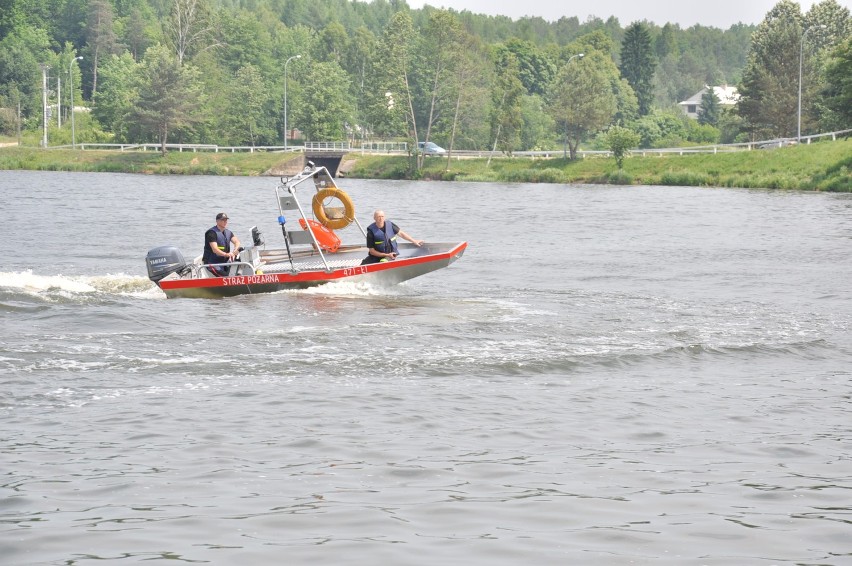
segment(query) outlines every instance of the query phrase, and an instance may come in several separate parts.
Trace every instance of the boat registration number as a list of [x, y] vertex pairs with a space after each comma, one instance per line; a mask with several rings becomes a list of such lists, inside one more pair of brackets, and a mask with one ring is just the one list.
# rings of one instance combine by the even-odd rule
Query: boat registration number
[[261, 274], [258, 275], [227, 277], [223, 278], [223, 286], [229, 286], [244, 285], [257, 284], [276, 283], [278, 282], [277, 275], [273, 274]]
[[365, 274], [369, 271], [366, 267], [362, 266], [351, 268], [343, 268], [343, 276], [348, 277], [361, 274]]

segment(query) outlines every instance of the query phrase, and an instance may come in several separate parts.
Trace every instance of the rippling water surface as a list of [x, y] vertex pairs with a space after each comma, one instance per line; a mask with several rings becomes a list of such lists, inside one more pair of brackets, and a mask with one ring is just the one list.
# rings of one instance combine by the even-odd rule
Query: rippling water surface
[[145, 278], [144, 255], [149, 248], [172, 243], [194, 257], [216, 212], [226, 209], [243, 241], [256, 223], [271, 244], [281, 244], [272, 179], [1, 172], [6, 260], [0, 270], [0, 563], [13, 565], [131, 563], [165, 560], [221, 564], [852, 564], [852, 297], [852, 200], [849, 196], [672, 187], [600, 187], [344, 181], [364, 225], [378, 206], [411, 235], [430, 240], [468, 240], [467, 254], [450, 268], [390, 289], [339, 283], [316, 289], [222, 300], [168, 300]]

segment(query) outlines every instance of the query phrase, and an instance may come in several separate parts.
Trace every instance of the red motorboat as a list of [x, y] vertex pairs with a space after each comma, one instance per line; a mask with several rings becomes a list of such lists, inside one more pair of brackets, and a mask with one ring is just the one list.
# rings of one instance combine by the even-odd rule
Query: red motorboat
[[[462, 256], [467, 246], [467, 242], [408, 244], [399, 244], [399, 255], [392, 261], [361, 265], [368, 252], [366, 245], [343, 245], [334, 231], [355, 222], [366, 240], [366, 232], [355, 217], [352, 201], [337, 185], [327, 169], [309, 162], [302, 172], [292, 177], [282, 179], [276, 190], [279, 207], [279, 220], [285, 240], [285, 248], [268, 249], [257, 227], [251, 228], [252, 244], [242, 249], [235, 262], [215, 265], [228, 271], [225, 276], [215, 276], [199, 256], [187, 263], [179, 249], [171, 246], [163, 246], [149, 250], [146, 260], [149, 277], [164, 291], [167, 297], [213, 298], [305, 288], [337, 281], [368, 282], [379, 285], [393, 285], [448, 266]], [[304, 184], [313, 190], [312, 209], [315, 220], [308, 217], [296, 195]], [[298, 213], [300, 230], [288, 230], [283, 216], [289, 212]], [[340, 202], [340, 207], [328, 206], [336, 200]]]

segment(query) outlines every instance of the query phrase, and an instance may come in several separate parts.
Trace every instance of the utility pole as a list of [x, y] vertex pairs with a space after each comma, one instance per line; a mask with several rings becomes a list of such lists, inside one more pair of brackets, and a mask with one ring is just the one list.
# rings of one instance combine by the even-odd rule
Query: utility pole
[[45, 64], [41, 64], [43, 79], [43, 138], [41, 144], [43, 148], [47, 148], [48, 144], [48, 123], [47, 125], [48, 117], [47, 94], [47, 72], [50, 67]]
[[72, 148], [76, 149], [75, 123], [74, 112], [73, 89], [73, 80], [72, 67], [76, 61], [82, 60], [83, 56], [76, 56], [69, 63], [69, 84], [70, 108], [72, 132]]
[[57, 124], [58, 128], [61, 128], [61, 77], [57, 74]]

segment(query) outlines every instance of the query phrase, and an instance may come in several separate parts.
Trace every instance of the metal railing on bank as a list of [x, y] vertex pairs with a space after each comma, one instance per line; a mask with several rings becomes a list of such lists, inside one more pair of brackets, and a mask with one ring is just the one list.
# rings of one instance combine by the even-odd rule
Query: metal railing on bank
[[[777, 138], [768, 140], [728, 144], [719, 144], [670, 148], [636, 149], [627, 151], [630, 155], [646, 157], [651, 156], [726, 153], [793, 146], [798, 144], [797, 138]], [[814, 142], [827, 141], [835, 141], [839, 138], [852, 136], [852, 129], [800, 137], [802, 144], [809, 145]], [[514, 152], [512, 155], [549, 158], [556, 157], [563, 154], [563, 150], [519, 152]], [[612, 157], [612, 152], [608, 150], [580, 150], [575, 153], [581, 158]], [[490, 152], [486, 151], [477, 153], [487, 157]], [[500, 152], [494, 152], [495, 157]]]
[[[299, 152], [304, 149], [300, 146], [290, 146], [286, 147], [282, 146], [221, 146], [214, 144], [165, 144], [166, 151], [191, 152], [250, 152]], [[76, 143], [77, 149], [86, 150], [148, 151], [162, 151], [162, 145], [154, 143], [137, 144], [91, 143]], [[71, 149], [71, 145], [49, 146], [48, 149]]]
[[[679, 148], [631, 150], [631, 154], [644, 156], [653, 155], [678, 154], [683, 155], [693, 153], [713, 153], [743, 151], [749, 151], [757, 149], [772, 149], [797, 145], [799, 141], [795, 138], [776, 138], [776, 139], [730, 144], [720, 144]], [[852, 133], [852, 129], [800, 137], [802, 144], [809, 145], [814, 142], [825, 141], [835, 141], [840, 137], [849, 137]]]
[[[364, 154], [406, 154], [410, 151], [407, 142], [388, 141], [317, 141], [295, 146], [221, 146], [214, 144], [166, 144], [166, 151], [191, 152], [250, 152], [358, 152]], [[670, 148], [637, 149], [627, 152], [633, 156], [652, 156], [723, 153], [761, 149], [770, 149], [795, 145], [799, 143], [796, 138], [779, 138], [775, 139], [729, 144], [723, 144]], [[76, 148], [84, 150], [151, 151], [161, 151], [161, 144], [151, 143], [137, 144], [77, 143]], [[814, 142], [835, 141], [839, 138], [852, 136], [852, 129], [844, 130], [800, 137], [802, 144], [810, 144]], [[457, 158], [498, 157], [505, 155], [502, 151], [480, 150], [452, 150], [452, 156]], [[533, 151], [517, 151], [512, 153], [512, 157], [540, 158], [552, 158], [562, 156], [565, 150], [561, 149]], [[611, 157], [612, 153], [607, 150], [577, 150], [576, 155], [582, 158]], [[70, 149], [70, 145], [49, 146], [49, 149]]]

